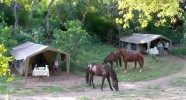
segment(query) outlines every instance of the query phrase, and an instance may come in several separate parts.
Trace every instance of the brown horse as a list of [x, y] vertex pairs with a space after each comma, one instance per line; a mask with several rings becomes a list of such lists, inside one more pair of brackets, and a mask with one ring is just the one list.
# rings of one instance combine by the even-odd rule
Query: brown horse
[[94, 89], [95, 87], [95, 86], [93, 82], [93, 77], [94, 75], [101, 76], [102, 76], [102, 81], [101, 90], [103, 90], [103, 86], [105, 78], [107, 78], [109, 85], [111, 90], [113, 90], [113, 89], [110, 82], [110, 76], [112, 79], [112, 83], [115, 90], [118, 91], [119, 87], [118, 89], [118, 81], [117, 76], [114, 70], [109, 65], [105, 65], [93, 63], [91, 64], [89, 64], [87, 69], [86, 72], [86, 81], [87, 85], [89, 82], [90, 87], [92, 84]]
[[143, 55], [139, 52], [135, 51], [128, 51], [124, 49], [120, 48], [118, 48], [115, 53], [119, 54], [123, 56], [123, 60], [125, 64], [125, 68], [124, 72], [127, 72], [127, 63], [130, 62], [135, 62], [135, 65], [134, 70], [136, 68], [137, 62], [139, 63], [140, 67], [140, 73], [142, 71], [144, 64], [144, 59]]
[[122, 65], [121, 64], [121, 59], [120, 55], [112, 52], [104, 59], [103, 64], [107, 64], [109, 62], [112, 68], [113, 68], [113, 62], [116, 62], [118, 68], [118, 61], [119, 59], [120, 69]]

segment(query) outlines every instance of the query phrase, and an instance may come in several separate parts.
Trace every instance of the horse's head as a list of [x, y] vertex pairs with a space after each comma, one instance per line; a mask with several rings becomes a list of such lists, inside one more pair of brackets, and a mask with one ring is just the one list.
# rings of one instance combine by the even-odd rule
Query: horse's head
[[117, 80], [113, 80], [113, 86], [116, 91], [120, 90], [119, 89], [118, 84], [118, 80], [116, 79]]
[[109, 62], [108, 61], [107, 58], [105, 58], [102, 64], [105, 65]]
[[113, 86], [116, 91], [118, 91], [119, 90], [118, 83], [117, 75], [113, 69], [111, 68], [112, 73], [111, 77], [113, 82], [112, 83]]
[[116, 55], [120, 55], [121, 53], [122, 48], [118, 48], [114, 53]]
[[115, 52], [115, 54], [123, 55], [123, 56], [127, 55], [127, 51], [126, 50], [122, 48], [118, 48]]

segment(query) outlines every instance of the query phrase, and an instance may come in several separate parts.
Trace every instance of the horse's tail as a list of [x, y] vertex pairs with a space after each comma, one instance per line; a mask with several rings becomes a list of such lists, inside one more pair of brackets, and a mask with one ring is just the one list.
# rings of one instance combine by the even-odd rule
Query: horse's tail
[[86, 82], [88, 85], [89, 81], [89, 74], [90, 68], [89, 66], [86, 70]]

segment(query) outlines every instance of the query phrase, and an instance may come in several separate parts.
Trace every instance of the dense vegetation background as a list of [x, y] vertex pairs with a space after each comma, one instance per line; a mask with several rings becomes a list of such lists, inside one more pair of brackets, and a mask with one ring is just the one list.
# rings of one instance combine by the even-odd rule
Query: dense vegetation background
[[[119, 9], [117, 7], [121, 6], [122, 0], [0, 0], [0, 44], [4, 45], [8, 52], [5, 53], [6, 56], [10, 56], [9, 52], [12, 47], [23, 43], [29, 41], [42, 44], [49, 45], [70, 53], [72, 59], [72, 63], [83, 63], [84, 60], [83, 57], [91, 56], [89, 61], [84, 64], [85, 65], [90, 61], [102, 61], [103, 58], [95, 58], [95, 52], [91, 52], [94, 49], [101, 48], [100, 53], [105, 51], [105, 56], [114, 49], [112, 47], [109, 49], [104, 46], [99, 45], [117, 45], [120, 37], [125, 35], [129, 35], [135, 32], [154, 34], [161, 34], [167, 37], [172, 40], [174, 45], [182, 44], [183, 46], [186, 41], [186, 30], [185, 9], [186, 3], [174, 0], [165, 0], [165, 2], [161, 2], [167, 4], [169, 8], [170, 8], [178, 3], [179, 10], [181, 9], [180, 13], [174, 12], [169, 12], [165, 15], [162, 14], [159, 18], [155, 15], [166, 9], [167, 8], [162, 8], [156, 12], [148, 12], [151, 20], [145, 18], [149, 16], [136, 17], [142, 12], [136, 10], [134, 6], [131, 6], [131, 9], [135, 9], [131, 12], [130, 11], [127, 21], [123, 24], [127, 23], [127, 27], [120, 23], [116, 23], [116, 18], [122, 18], [120, 11], [125, 11], [127, 8]], [[159, 19], [161, 24], [162, 21], [164, 24], [160, 25], [154, 24]], [[155, 4], [152, 2], [157, 0], [146, 0], [150, 4]], [[178, 52], [177, 48], [173, 53]], [[141, 22], [142, 17], [144, 17], [143, 21]], [[129, 2], [132, 0], [124, 0]], [[184, 50], [179, 51], [184, 53]], [[84, 51], [91, 51], [88, 53]], [[148, 7], [146, 4], [144, 7]], [[123, 14], [128, 12], [122, 12]], [[96, 52], [98, 54], [100, 52]]]

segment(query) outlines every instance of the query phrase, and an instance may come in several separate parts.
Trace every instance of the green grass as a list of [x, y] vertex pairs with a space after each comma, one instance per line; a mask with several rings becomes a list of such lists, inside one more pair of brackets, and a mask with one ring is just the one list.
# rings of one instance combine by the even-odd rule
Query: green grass
[[173, 55], [180, 56], [186, 56], [186, 44], [182, 44], [181, 46], [172, 48], [171, 52]]
[[76, 100], [89, 100], [89, 98], [85, 96], [80, 96], [76, 98], [78, 99]]
[[99, 44], [94, 44], [92, 45], [85, 45], [83, 49], [79, 51], [81, 51], [81, 52], [78, 57], [78, 59], [76, 63], [71, 63], [71, 71], [76, 74], [83, 76], [84, 76], [85, 69], [86, 69], [88, 64], [91, 63], [102, 63], [105, 57], [109, 55], [110, 53], [115, 51], [117, 49], [114, 47], [109, 45]]
[[46, 93], [53, 93], [53, 94], [65, 92], [66, 90], [60, 87], [56, 86], [44, 86], [46, 87], [42, 87], [42, 91]]
[[186, 77], [177, 77], [179, 78], [175, 78], [169, 82], [171, 83], [171, 84], [175, 86], [181, 86], [182, 88], [182, 86], [186, 87]]
[[[140, 74], [139, 69], [140, 71], [139, 66], [139, 64], [135, 70], [133, 70], [134, 64], [135, 63], [131, 63], [130, 67], [129, 65], [128, 68], [128, 73], [124, 73], [123, 70], [123, 69], [117, 72], [118, 74], [118, 80], [121, 81], [127, 81], [132, 82], [146, 80], [150, 80], [160, 77], [176, 72], [177, 70], [181, 70], [183, 66], [183, 64], [178, 62], [177, 63], [172, 61], [168, 61], [170, 62], [163, 60], [165, 59], [156, 58], [155, 60], [153, 59], [146, 63], [145, 62], [143, 70]], [[150, 57], [147, 59], [151, 59]]]
[[[167, 60], [160, 57], [154, 56], [149, 56], [145, 58], [145, 62], [143, 71], [140, 74], [139, 69], [139, 65], [136, 66], [138, 67], [134, 70], [133, 71], [134, 63], [130, 63], [128, 66], [128, 73], [124, 73], [123, 70], [125, 69], [119, 69], [115, 72], [117, 72], [118, 80], [121, 81], [131, 82], [140, 81], [150, 80], [167, 75], [175, 72], [183, 68], [183, 64], [178, 61], [174, 62], [175, 61], [167, 61]], [[78, 84], [70, 87], [66, 87], [62, 88], [57, 86], [47, 86], [35, 89], [28, 89], [26, 88], [24, 83], [21, 83], [21, 81], [22, 77], [15, 76], [13, 82], [9, 82], [7, 83], [6, 81], [8, 77], [1, 77], [0, 80], [0, 94], [7, 94], [24, 95], [22, 94], [31, 95], [37, 95], [42, 93], [53, 94], [75, 91], [82, 91], [87, 88], [93, 88], [85, 84]], [[85, 77], [85, 68], [86, 70], [88, 64], [91, 63], [102, 63], [105, 57], [111, 52], [115, 51], [116, 49], [115, 47], [107, 45], [103, 45], [99, 44], [95, 45], [96, 44], [92, 45], [86, 46], [81, 50], [81, 54], [79, 55], [78, 60], [76, 63], [72, 63], [71, 66], [71, 74], [81, 75], [79, 76]], [[116, 95], [116, 96], [122, 94], [122, 97], [127, 97], [124, 95], [128, 94], [125, 92], [131, 92], [129, 91], [120, 91], [119, 94], [113, 94]], [[177, 84], [179, 83], [185, 85], [185, 81], [183, 82], [180, 80], [175, 81], [177, 82], [173, 82], [173, 84]], [[101, 84], [101, 82], [99, 83], [95, 83], [96, 89], [100, 88]], [[105, 83], [103, 89], [109, 85], [105, 79]], [[137, 96], [139, 95], [127, 95], [132, 98]], [[82, 97], [82, 99], [87, 99], [86, 97]], [[149, 87], [152, 88], [160, 88], [158, 87]], [[147, 95], [151, 95], [151, 93], [147, 93]], [[114, 62], [114, 66], [116, 67], [116, 65]]]

